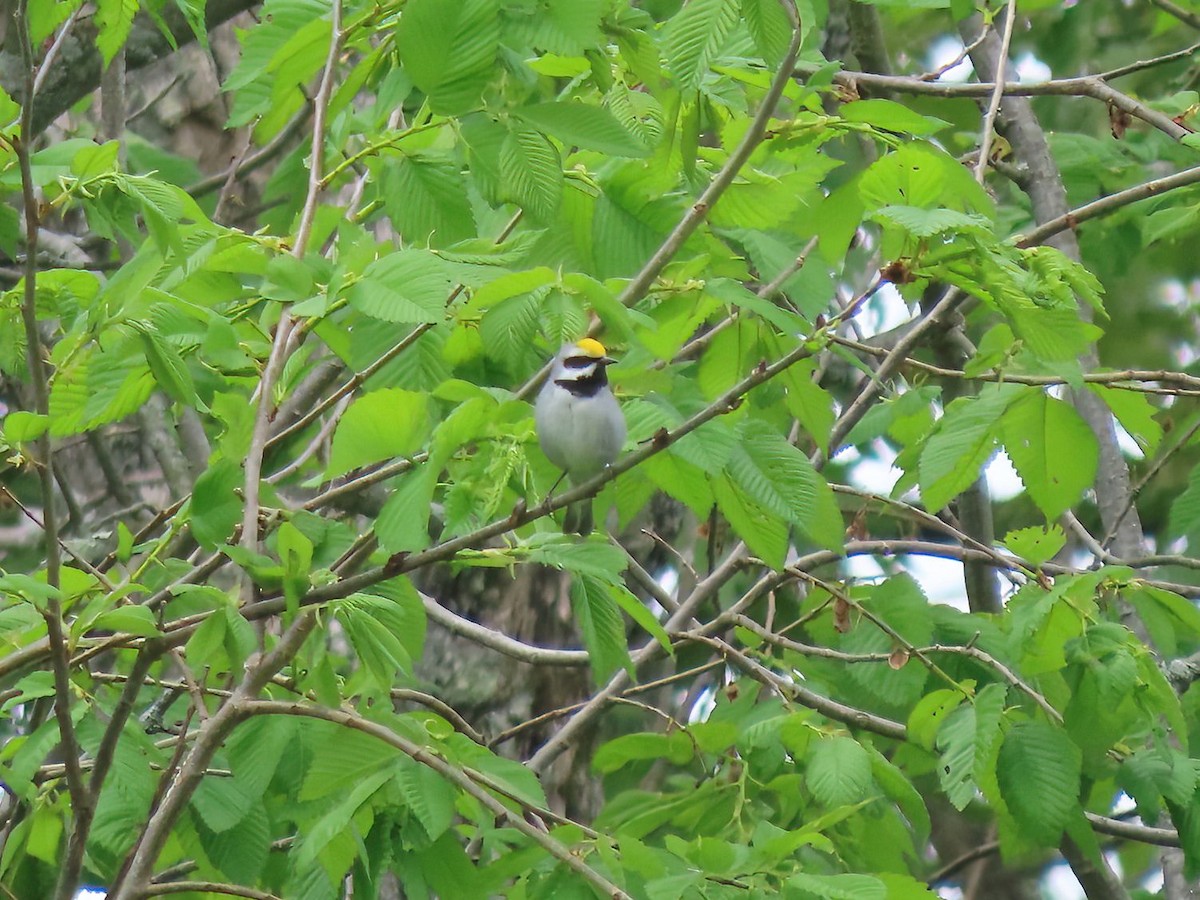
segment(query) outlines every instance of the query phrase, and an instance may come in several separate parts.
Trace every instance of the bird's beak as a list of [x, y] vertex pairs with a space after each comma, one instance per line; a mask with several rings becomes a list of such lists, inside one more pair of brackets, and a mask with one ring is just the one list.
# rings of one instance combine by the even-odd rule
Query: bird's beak
[[604, 356], [597, 361], [602, 365], [607, 366], [612, 365], [618, 362], [616, 359], [606, 356]]

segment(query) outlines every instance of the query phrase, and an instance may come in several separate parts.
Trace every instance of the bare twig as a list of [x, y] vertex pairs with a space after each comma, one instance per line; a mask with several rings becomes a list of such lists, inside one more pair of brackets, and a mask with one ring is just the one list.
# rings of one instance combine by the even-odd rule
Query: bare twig
[[1200, 14], [1195, 13], [1181, 7], [1170, 0], [1150, 0], [1151, 3], [1193, 28], [1200, 29]]
[[1107, 214], [1131, 204], [1178, 188], [1200, 182], [1200, 165], [1165, 177], [1154, 179], [1085, 204], [1040, 224], [1028, 233], [1012, 238], [1016, 245], [1023, 248], [1040, 245], [1049, 238], [1066, 230], [1073, 229], [1083, 222]]
[[[1003, 97], [1059, 96], [1087, 98], [1110, 104], [1158, 129], [1178, 141], [1191, 132], [1168, 116], [1132, 98], [1111, 86], [1100, 75], [1084, 75], [1071, 78], [1040, 82], [1005, 82], [1001, 84]], [[852, 87], [859, 84], [895, 92], [947, 98], [962, 97], [990, 97], [997, 86], [992, 82], [968, 82], [964, 83], [923, 81], [920, 77], [880, 75], [864, 72], [842, 72], [833, 77], [837, 83]], [[812, 66], [804, 65], [797, 68], [798, 74], [808, 74], [816, 70]]]
[[[261, 468], [266, 447], [274, 386], [286, 361], [289, 340], [294, 322], [287, 308], [281, 311], [270, 355], [259, 386], [257, 407], [250, 445], [244, 464], [245, 472], [243, 500], [245, 505], [242, 526], [241, 545], [247, 549], [257, 550], [259, 536], [258, 523]], [[308, 188], [292, 250], [292, 256], [300, 261], [305, 256], [312, 231], [321, 187], [327, 112], [334, 88], [334, 78], [343, 37], [341, 0], [334, 0], [331, 13], [331, 37], [324, 70], [313, 105], [313, 120]]]
[[[1007, 72], [1008, 56], [1016, 14], [1016, 0], [1010, 0], [1006, 6], [998, 68], [995, 74], [995, 82], [983, 121], [979, 157], [976, 162], [974, 175], [977, 182], [982, 185], [985, 181], [994, 133], [996, 119], [1003, 96], [1004, 80]], [[975, 44], [981, 43], [987, 34], [982, 34]]]
[[278, 896], [269, 892], [231, 884], [207, 881], [177, 881], [171, 882], [153, 883], [142, 889], [141, 896], [157, 896], [191, 892], [219, 894], [247, 898], [251, 900], [282, 900]]
[[[81, 752], [71, 715], [72, 701], [69, 649], [58, 587], [60, 583], [61, 558], [54, 490], [55, 474], [48, 430], [33, 441], [43, 504], [42, 526], [45, 534], [47, 583], [53, 590], [41, 610], [46, 623], [54, 686], [54, 710], [59, 729], [75, 826], [72, 831], [71, 853], [63, 860], [54, 897], [64, 900], [74, 894], [83, 860], [83, 841], [73, 839], [83, 824], [81, 837], [85, 837], [94, 799], [85, 780], [80, 763]], [[31, 163], [35, 82], [35, 60], [29, 33], [28, 0], [18, 0], [14, 18], [23, 69], [23, 101], [20, 114], [20, 137], [11, 140], [18, 159], [23, 202], [25, 250], [24, 285], [21, 308], [26, 344], [26, 357], [37, 415], [49, 418], [48, 381], [37, 314], [37, 254], [40, 220]]]
[[[36, 74], [25, 102], [32, 105], [34, 99], [44, 83], [46, 75], [51, 69], [57, 56], [81, 12], [85, 8], [82, 3], [72, 11], [61, 27], [44, 56], [42, 61], [36, 68]], [[23, 130], [23, 136], [27, 134]]]

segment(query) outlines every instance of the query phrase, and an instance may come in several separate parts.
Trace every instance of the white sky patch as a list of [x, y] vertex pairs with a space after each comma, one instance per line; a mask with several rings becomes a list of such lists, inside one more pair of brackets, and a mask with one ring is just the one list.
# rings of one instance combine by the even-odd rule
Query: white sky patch
[[[958, 37], [947, 34], [935, 40], [930, 47], [927, 64], [930, 71], [936, 70], [956, 59], [963, 52], [964, 44]], [[964, 60], [941, 75], [939, 81], [962, 83], [967, 81], [974, 72], [973, 66], [969, 59]]]
[[1064, 862], [1049, 866], [1043, 875], [1042, 884], [1043, 896], [1059, 900], [1086, 900], [1086, 895], [1068, 864]]
[[104, 900], [107, 896], [106, 891], [99, 888], [83, 887], [75, 894], [74, 900]]
[[1027, 51], [1016, 58], [1014, 69], [1019, 81], [1028, 83], [1033, 82], [1041, 82], [1050, 80], [1052, 76], [1052, 71], [1049, 66], [1036, 58], [1031, 52]]
[[954, 607], [967, 612], [968, 608], [962, 563], [956, 560], [927, 556], [911, 556], [906, 559], [905, 570], [917, 581], [930, 602]]
[[992, 500], [1001, 502], [1011, 499], [1024, 491], [1024, 486], [1005, 451], [1001, 449], [984, 469], [988, 490]]
[[855, 319], [864, 337], [869, 337], [889, 330], [907, 321], [912, 317], [908, 304], [891, 282], [883, 284]]
[[838, 454], [839, 461], [852, 464], [847, 473], [851, 484], [859, 489], [887, 496], [904, 472], [893, 465], [896, 454], [883, 440], [872, 441], [870, 455], [862, 456], [856, 448], [850, 446]]
[[1135, 459], [1143, 459], [1145, 454], [1136, 441], [1114, 416], [1114, 423], [1118, 444], [1124, 454]]

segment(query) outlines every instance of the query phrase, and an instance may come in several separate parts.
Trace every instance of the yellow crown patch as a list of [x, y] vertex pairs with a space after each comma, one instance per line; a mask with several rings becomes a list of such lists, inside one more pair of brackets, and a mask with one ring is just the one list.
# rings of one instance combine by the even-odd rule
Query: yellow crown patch
[[576, 347], [580, 349], [584, 354], [598, 359], [604, 357], [607, 352], [604, 346], [597, 340], [590, 338], [584, 338], [576, 343]]

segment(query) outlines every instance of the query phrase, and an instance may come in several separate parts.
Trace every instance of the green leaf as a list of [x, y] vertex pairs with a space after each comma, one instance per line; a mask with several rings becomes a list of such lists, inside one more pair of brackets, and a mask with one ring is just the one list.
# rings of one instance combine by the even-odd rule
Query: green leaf
[[491, 279], [473, 291], [470, 300], [462, 309], [460, 315], [489, 310], [504, 300], [530, 293], [538, 289], [556, 283], [559, 277], [557, 272], [547, 266], [540, 266], [533, 269], [503, 273]]
[[869, 875], [847, 874], [828, 875], [799, 873], [790, 876], [786, 882], [788, 888], [830, 900], [885, 900], [889, 895], [886, 886], [879, 879]]
[[1182, 639], [1184, 646], [1193, 646], [1200, 641], [1200, 611], [1193, 602], [1171, 591], [1145, 584], [1140, 584], [1135, 587], [1121, 591], [1122, 598], [1132, 604], [1149, 632], [1152, 644], [1160, 655], [1169, 658], [1175, 656]]
[[1044, 527], [1034, 526], [1009, 532], [1001, 542], [1018, 557], [1034, 565], [1039, 565], [1052, 559], [1066, 543], [1066, 537], [1061, 527], [1057, 524]]
[[673, 655], [674, 651], [670, 638], [662, 625], [647, 606], [620, 583], [610, 583], [607, 587], [619, 606], [625, 611], [628, 616], [654, 638], [667, 653]]
[[764, 423], [757, 420], [748, 420], [725, 470], [752, 500], [800, 527], [810, 539], [826, 549], [838, 551], [842, 548], [844, 529], [840, 511], [827, 482], [813, 468], [804, 454]]
[[[784, 7], [774, 0], [741, 0], [741, 13], [753, 40], [755, 47], [769, 66], [775, 66], [782, 61], [792, 37], [792, 26]], [[806, 30], [812, 26], [802, 15], [801, 27]]]
[[1054, 520], [1075, 503], [1083, 492], [1094, 484], [1099, 451], [1095, 436], [1089, 427], [1070, 405], [1037, 391], [1010, 405], [1004, 412], [1002, 424], [1005, 448], [1031, 497], [1048, 520]]
[[[949, 209], [928, 209], [904, 205], [888, 205], [872, 212], [867, 218], [899, 227], [914, 237], [923, 239], [950, 232], [956, 234], [968, 233], [991, 234], [991, 221], [982, 215], [964, 213]], [[891, 102], [887, 101], [859, 101], [864, 102]]]
[[342, 417], [334, 435], [326, 477], [333, 477], [360, 466], [390, 458], [409, 456], [422, 447], [430, 429], [427, 410], [427, 394], [397, 389], [384, 389], [366, 394], [355, 401]]
[[157, 383], [171, 399], [178, 403], [206, 410], [205, 406], [198, 396], [195, 385], [185, 362], [179, 353], [151, 323], [133, 320], [128, 323], [141, 337], [147, 361]]
[[925, 695], [914, 707], [908, 718], [907, 725], [907, 732], [910, 739], [927, 750], [933, 751], [936, 737], [943, 723], [949, 715], [961, 705], [965, 698], [961, 691], [947, 688], [933, 691]]
[[628, 565], [626, 556], [620, 548], [601, 540], [578, 541], [568, 535], [548, 535], [541, 545], [531, 545], [529, 556], [530, 561], [600, 580], [606, 583], [617, 584], [621, 583], [620, 575]]
[[603, 686], [617, 669], [623, 668], [633, 677], [634, 671], [626, 641], [624, 626], [618, 607], [603, 581], [588, 575], [581, 575], [572, 580], [571, 591], [572, 607], [589, 656], [594, 681], [597, 686]]
[[596, 750], [592, 758], [592, 767], [603, 775], [617, 771], [628, 763], [641, 760], [667, 759], [679, 766], [690, 762], [694, 754], [694, 744], [684, 732], [672, 731], [666, 734], [645, 732], [624, 735], [608, 741]]
[[978, 396], [958, 398], [948, 406], [936, 430], [927, 442], [919, 457], [919, 479], [925, 508], [932, 512], [938, 511], [977, 479], [980, 471], [996, 450], [1000, 419], [1005, 409], [1017, 399], [1021, 389], [1011, 385], [986, 385]]
[[455, 791], [443, 777], [430, 768], [407, 757], [397, 757], [395, 779], [407, 805], [412, 811], [431, 841], [440, 837], [452, 824], [455, 813]]
[[872, 781], [870, 756], [858, 742], [847, 736], [831, 736], [818, 741], [807, 759], [806, 781], [814, 796], [829, 809], [860, 802], [868, 796]]
[[986, 796], [994, 775], [991, 768], [992, 755], [1000, 737], [1005, 689], [1002, 684], [989, 685], [977, 694], [973, 703], [961, 705], [947, 717], [937, 735], [936, 746], [941, 755], [938, 767], [939, 780], [948, 800], [961, 811], [975, 798], [977, 790], [983, 790]]
[[116, 631], [146, 637], [156, 637], [161, 634], [156, 616], [153, 611], [144, 606], [133, 604], [121, 606], [101, 614], [92, 625], [93, 629]]
[[499, 42], [498, 6], [491, 0], [412, 0], [406, 6], [396, 31], [396, 44], [405, 71], [419, 88], [428, 95], [433, 111], [450, 115], [462, 113], [479, 105], [484, 86], [494, 76], [494, 65]]
[[360, 279], [351, 286], [348, 297], [351, 306], [377, 319], [395, 323], [438, 323], [446, 318], [446, 303], [452, 283], [446, 264], [430, 251], [415, 249], [404, 249], [380, 258], [367, 266]]
[[870, 757], [872, 774], [875, 781], [883, 790], [885, 795], [896, 804], [907, 820], [913, 832], [913, 848], [918, 853], [923, 851], [931, 829], [931, 822], [928, 810], [923, 797], [903, 770], [889, 760], [873, 746], [864, 746]]
[[579, 102], [568, 101], [543, 103], [516, 109], [514, 115], [540, 131], [559, 139], [569, 147], [573, 146], [617, 157], [647, 157], [650, 151], [645, 145], [621, 125], [608, 109]]
[[1000, 748], [997, 766], [997, 776], [1002, 797], [1019, 825], [1033, 841], [1044, 846], [1053, 846], [1057, 844], [1072, 812], [1078, 807], [1081, 767], [1081, 753], [1064, 730], [1042, 722], [1032, 721], [1015, 724], [1006, 734]]
[[847, 121], [867, 123], [881, 129], [918, 136], [929, 136], [947, 127], [949, 123], [937, 118], [921, 115], [901, 104], [887, 99], [868, 99], [854, 101], [843, 105], [840, 109], [840, 113]]
[[22, 410], [14, 410], [3, 417], [3, 434], [5, 439], [13, 444], [32, 441], [43, 435], [49, 426], [49, 417]]
[[313, 543], [291, 522], [283, 522], [276, 531], [276, 549], [283, 568], [283, 584], [289, 612], [295, 612], [298, 608], [300, 598], [310, 587], [310, 581], [314, 548]]
[[753, 501], [727, 473], [711, 479], [712, 494], [720, 510], [736, 533], [750, 548], [758, 556], [773, 567], [782, 567], [787, 551], [788, 528], [786, 522], [774, 512]]
[[387, 690], [393, 685], [400, 674], [411, 674], [413, 662], [398, 636], [376, 617], [376, 609], [389, 601], [363, 594], [355, 594], [339, 602], [336, 607], [336, 614], [361, 664], [379, 689]]
[[231, 536], [235, 527], [241, 520], [244, 505], [240, 490], [244, 485], [244, 475], [239, 465], [231, 460], [218, 459], [196, 480], [190, 505], [192, 535], [200, 545], [210, 550], [223, 543]]
[[430, 545], [429, 522], [434, 490], [437, 484], [437, 469], [427, 464], [405, 474], [384, 504], [376, 519], [374, 529], [382, 548], [390, 554], [407, 551], [414, 552], [425, 548]]
[[738, 23], [740, 10], [739, 0], [692, 0], [666, 24], [664, 50], [668, 66], [676, 80], [679, 90], [684, 93], [695, 91], [728, 37]]
[[96, 13], [94, 19], [97, 31], [96, 44], [101, 53], [106, 69], [127, 39], [140, 6], [139, 0], [97, 0]]
[[1120, 424], [1138, 444], [1144, 454], [1150, 455], [1156, 452], [1163, 436], [1162, 426], [1153, 418], [1159, 411], [1152, 405], [1145, 394], [1136, 391], [1122, 390], [1099, 384], [1089, 383], [1087, 388], [1103, 399]]
[[548, 223], [554, 219], [562, 199], [564, 177], [558, 152], [545, 136], [535, 129], [519, 126], [511, 128], [500, 147], [499, 164], [503, 195], [520, 206], [539, 222]]
[[398, 162], [389, 161], [383, 168], [380, 188], [385, 202], [385, 210], [397, 230], [406, 241], [417, 246], [443, 247], [475, 236], [476, 228], [466, 188], [467, 181], [460, 167], [449, 158], [432, 154], [410, 153], [402, 156]]
[[355, 816], [380, 788], [394, 776], [388, 768], [364, 776], [361, 780], [350, 786], [346, 793], [336, 798], [328, 805], [317, 820], [307, 827], [295, 854], [295, 865], [302, 868], [313, 863], [330, 843], [347, 832]]

